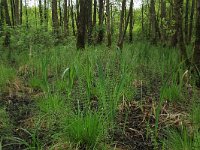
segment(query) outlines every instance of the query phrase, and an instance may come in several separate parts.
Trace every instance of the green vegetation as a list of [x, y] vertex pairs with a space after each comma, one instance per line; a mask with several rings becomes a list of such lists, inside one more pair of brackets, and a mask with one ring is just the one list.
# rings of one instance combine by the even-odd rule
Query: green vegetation
[[[133, 0], [112, 1], [108, 0], [89, 0], [77, 0], [79, 5], [72, 0], [58, 0], [46, 1], [38, 0], [38, 6], [29, 7], [28, 1], [18, 0], [14, 1], [0, 0], [0, 150], [69, 150], [132, 150], [136, 149], [163, 150], [200, 150], [200, 105], [199, 52], [199, 30], [200, 21], [199, 9], [195, 5], [195, 0], [180, 0], [164, 1], [147, 0], [142, 1], [142, 6], [137, 9], [133, 9]], [[184, 12], [180, 9], [185, 6]], [[192, 33], [195, 28], [196, 35]], [[196, 28], [192, 23], [196, 22]], [[191, 15], [189, 19], [187, 13]]]

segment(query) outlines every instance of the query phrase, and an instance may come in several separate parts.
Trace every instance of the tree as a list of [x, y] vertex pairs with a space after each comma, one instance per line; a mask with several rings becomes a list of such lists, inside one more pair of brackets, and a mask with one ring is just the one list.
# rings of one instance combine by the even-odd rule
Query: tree
[[188, 43], [188, 21], [189, 7], [189, 0], [186, 0], [185, 14], [185, 27], [184, 31], [185, 33], [185, 42]]
[[91, 45], [92, 43], [92, 33], [93, 29], [92, 20], [92, 0], [87, 0], [87, 23], [88, 37], [88, 45]]
[[44, 0], [44, 14], [45, 26], [46, 32], [48, 29], [48, 4], [47, 0]]
[[131, 0], [130, 3], [130, 23], [129, 36], [129, 42], [132, 42], [133, 40], [133, 23], [134, 25], [133, 18], [133, 0]]
[[10, 26], [11, 26], [11, 22], [9, 12], [7, 0], [2, 0], [2, 6], [4, 7], [5, 19], [7, 25]]
[[151, 39], [152, 43], [156, 43], [157, 38], [155, 37], [157, 37], [156, 32], [157, 34], [156, 27], [156, 15], [155, 6], [155, 2], [156, 1], [152, 0], [150, 2], [150, 16], [151, 30]]
[[77, 18], [78, 16], [77, 21], [77, 44], [76, 42], [77, 49], [84, 49], [85, 47], [85, 42], [86, 26], [86, 1], [88, 0], [79, 0], [80, 13], [78, 10]]
[[102, 43], [104, 35], [103, 26], [103, 22], [104, 18], [103, 20], [104, 16], [104, 5], [103, 0], [99, 0], [99, 27], [98, 38], [97, 43]]
[[67, 3], [68, 0], [64, 0], [64, 31], [65, 35], [68, 35], [68, 3], [67, 5], [68, 1]]
[[106, 0], [106, 7], [107, 21], [107, 46], [110, 47], [112, 43], [111, 34], [111, 28], [110, 13], [110, 0]]
[[126, 4], [126, 0], [123, 0], [122, 3], [122, 7], [120, 17], [120, 24], [119, 31], [118, 46], [121, 50], [123, 46], [122, 40], [123, 38], [123, 34], [124, 20], [125, 12]]
[[43, 23], [43, 13], [42, 4], [41, 0], [39, 0], [39, 11], [40, 21], [40, 25], [44, 24]]
[[192, 35], [193, 29], [193, 20], [194, 16], [195, 4], [195, 0], [192, 0], [191, 12], [190, 15], [189, 28], [188, 42], [191, 42]]
[[160, 14], [161, 20], [161, 41], [164, 42], [165, 42], [166, 38], [166, 31], [164, 27], [164, 23], [166, 18], [166, 1], [165, 0], [161, 0], [161, 16]]
[[57, 4], [57, 0], [52, 0], [52, 17], [53, 29], [54, 35], [55, 33], [57, 37], [59, 33], [59, 26], [58, 19]]
[[185, 61], [185, 63], [188, 67], [189, 65], [189, 60], [187, 56], [186, 47], [184, 42], [183, 31], [182, 27], [183, 23], [182, 15], [183, 13], [183, 0], [175, 0], [175, 4], [174, 2], [175, 7], [174, 14], [175, 12], [176, 26], [176, 30], [178, 38], [178, 43], [180, 51], [181, 61]]
[[194, 47], [194, 53], [193, 60], [195, 65], [196, 71], [198, 75], [197, 82], [197, 86], [200, 87], [200, 0], [197, 0], [197, 6], [196, 21], [196, 37]]
[[15, 17], [15, 24], [18, 25], [20, 24], [20, 20], [19, 15], [20, 17], [19, 10], [19, 0], [15, 0], [14, 3]]
[[96, 25], [96, 16], [97, 12], [96, 14], [97, 10], [97, 0], [94, 0], [94, 4], [93, 13], [93, 27], [97, 26]]

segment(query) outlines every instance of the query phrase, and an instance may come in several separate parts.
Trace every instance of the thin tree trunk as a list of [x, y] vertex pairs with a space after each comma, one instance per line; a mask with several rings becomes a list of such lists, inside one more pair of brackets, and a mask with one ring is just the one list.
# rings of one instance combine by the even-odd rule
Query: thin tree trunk
[[59, 26], [58, 19], [57, 4], [57, 0], [52, 0], [52, 15], [53, 29], [54, 35], [55, 33], [57, 37], [59, 33]]
[[155, 6], [155, 2], [156, 1], [152, 0], [150, 2], [150, 16], [151, 22], [150, 20], [151, 24], [151, 40], [154, 45], [157, 41], [156, 42], [157, 38], [156, 36], [157, 36], [156, 32], [157, 34], [156, 25], [156, 17]]
[[15, 11], [14, 0], [10, 0], [11, 10], [11, 15], [12, 21], [12, 25], [15, 26], [15, 16], [14, 18], [15, 14]]
[[64, 31], [65, 35], [68, 35], [68, 31], [69, 33], [68, 28], [68, 3], [67, 5], [68, 0], [64, 0]]
[[124, 18], [125, 12], [126, 0], [123, 0], [122, 3], [122, 8], [120, 18], [120, 24], [119, 31], [118, 46], [121, 50], [123, 47], [122, 38], [123, 40], [123, 30]]
[[62, 27], [63, 23], [62, 12], [61, 4], [60, 0], [58, 1], [59, 5], [58, 3], [59, 7], [59, 16], [60, 20], [59, 24], [62, 30]]
[[142, 16], [142, 22], [141, 20], [142, 26], [142, 32], [144, 36], [144, 1], [142, 0], [142, 6], [141, 10]]
[[20, 11], [19, 24], [22, 25], [22, 21], [23, 13], [23, 4], [22, 0], [20, 0]]
[[190, 43], [192, 38], [193, 28], [193, 20], [194, 16], [195, 4], [195, 0], [192, 0], [191, 12], [190, 15], [189, 28], [188, 42]]
[[96, 25], [96, 21], [97, 7], [97, 0], [94, 0], [93, 14], [93, 27], [97, 26]]
[[39, 9], [40, 23], [41, 27], [43, 24], [43, 17], [42, 4], [41, 0], [39, 0]]
[[112, 43], [111, 34], [111, 23], [110, 18], [111, 20], [110, 11], [110, 0], [106, 0], [106, 6], [107, 20], [107, 46], [110, 47], [111, 47]]
[[11, 22], [9, 12], [7, 0], [3, 0], [2, 3], [4, 8], [5, 16], [5, 20], [7, 25], [10, 26], [11, 26]]
[[25, 0], [25, 9], [26, 21], [26, 27], [28, 30], [29, 26], [28, 13], [27, 5], [27, 1]]
[[75, 27], [75, 21], [74, 16], [73, 5], [72, 0], [71, 1], [71, 25], [72, 23], [73, 36], [77, 35], [76, 34]]
[[80, 5], [80, 12], [77, 10], [78, 11], [77, 16], [78, 14], [77, 18], [78, 16], [77, 21], [77, 45], [76, 43], [77, 49], [84, 49], [85, 47], [85, 41], [86, 25], [86, 0], [81, 0], [79, 1]]
[[129, 42], [132, 42], [133, 40], [133, 24], [134, 26], [133, 17], [133, 0], [131, 0], [130, 3], [130, 23], [129, 36]]
[[104, 13], [103, 15], [104, 5], [103, 0], [99, 0], [99, 27], [98, 38], [97, 43], [100, 43], [98, 44], [102, 43], [104, 34], [103, 27], [103, 17]]
[[87, 21], [88, 35], [88, 45], [91, 45], [92, 43], [92, 34], [93, 30], [92, 19], [92, 0], [87, 0], [87, 11], [88, 9], [87, 14]]
[[161, 0], [161, 41], [164, 42], [166, 41], [166, 31], [164, 25], [164, 24], [166, 17], [166, 1], [165, 0]]
[[44, 0], [44, 13], [45, 27], [46, 31], [48, 31], [48, 4], [47, 0]]
[[14, 2], [15, 8], [15, 17], [16, 25], [19, 25], [20, 21], [19, 16], [19, 0], [15, 0], [15, 4]]
[[189, 0], [186, 0], [186, 4], [185, 13], [185, 31], [184, 29], [185, 35], [185, 42], [188, 43], [188, 21], [189, 7]]
[[197, 0], [197, 5], [196, 20], [196, 36], [194, 48], [194, 54], [193, 59], [195, 66], [197, 75], [197, 79], [196, 83], [199, 88], [200, 86], [200, 0]]
[[186, 47], [184, 42], [183, 31], [182, 27], [183, 21], [182, 17], [183, 19], [182, 13], [183, 15], [182, 11], [183, 13], [183, 0], [176, 0], [174, 4], [175, 6], [175, 10], [174, 14], [175, 12], [176, 22], [176, 29], [178, 36], [178, 42], [180, 51], [181, 61], [185, 61], [186, 66], [189, 66], [189, 62], [186, 50]]

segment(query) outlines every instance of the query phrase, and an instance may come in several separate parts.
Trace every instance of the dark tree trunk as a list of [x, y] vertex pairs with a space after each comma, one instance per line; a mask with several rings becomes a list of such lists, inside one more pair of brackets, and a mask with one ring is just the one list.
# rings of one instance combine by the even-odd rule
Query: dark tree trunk
[[3, 9], [3, 4], [4, 3], [0, 2], [0, 37], [3, 35], [1, 34], [3, 30], [3, 22], [4, 18]]
[[189, 7], [189, 0], [186, 0], [185, 14], [185, 27], [184, 31], [185, 33], [185, 42], [188, 43], [188, 21]]
[[178, 42], [180, 51], [181, 61], [184, 61], [187, 67], [188, 65], [189, 67], [189, 61], [187, 56], [186, 47], [184, 42], [183, 31], [182, 26], [183, 22], [183, 18], [182, 13], [183, 15], [182, 11], [183, 13], [183, 0], [175, 0], [175, 4], [174, 2], [175, 7], [174, 14], [175, 12], [176, 24], [176, 29], [178, 37]]
[[15, 17], [16, 25], [19, 25], [20, 21], [19, 14], [19, 0], [15, 0], [14, 7], [15, 5]]
[[26, 27], [28, 30], [29, 26], [28, 13], [27, 5], [27, 1], [25, 0], [25, 9], [26, 21]]
[[93, 13], [93, 27], [97, 26], [96, 25], [96, 21], [97, 7], [97, 0], [94, 0], [94, 6], [93, 10], [94, 8]]
[[151, 29], [151, 41], [154, 45], [157, 41], [155, 40], [157, 40], [157, 36], [156, 32], [157, 34], [156, 25], [156, 15], [155, 6], [155, 2], [156, 1], [152, 0], [150, 2], [150, 15]]
[[123, 47], [122, 38], [123, 40], [123, 30], [124, 32], [123, 28], [124, 24], [123, 26], [124, 22], [125, 11], [126, 1], [126, 0], [123, 0], [122, 3], [122, 8], [120, 18], [120, 24], [119, 31], [118, 46], [121, 50]]
[[197, 5], [196, 20], [196, 36], [194, 50], [194, 54], [193, 58], [194, 60], [193, 59], [194, 62], [197, 74], [197, 82], [196, 82], [198, 87], [200, 87], [200, 0], [197, 0]]
[[110, 18], [111, 20], [110, 11], [110, 0], [106, 0], [106, 7], [107, 21], [107, 46], [110, 47], [111, 47], [112, 43], [111, 34], [111, 23]]
[[92, 0], [87, 0], [87, 22], [88, 36], [88, 45], [91, 45], [92, 43], [92, 33], [93, 29], [92, 20]]
[[144, 36], [144, 4], [143, 0], [142, 1], [142, 6], [141, 10], [142, 16], [142, 32]]
[[48, 4], [47, 0], [44, 0], [44, 13], [45, 27], [46, 31], [48, 31]]
[[80, 5], [79, 3], [80, 7], [80, 13], [78, 10], [77, 23], [77, 45], [76, 43], [77, 49], [84, 49], [85, 47], [85, 41], [86, 25], [86, 0], [81, 0], [79, 1]]
[[191, 12], [190, 15], [189, 28], [188, 42], [191, 42], [193, 30], [193, 20], [194, 16], [195, 4], [195, 0], [192, 0]]
[[42, 12], [43, 8], [42, 10], [42, 4], [41, 0], [39, 0], [39, 9], [40, 23], [41, 27], [43, 24], [43, 10]]
[[11, 13], [12, 21], [12, 25], [15, 26], [15, 11], [14, 0], [12, 0], [10, 1], [11, 9]]
[[22, 25], [22, 21], [23, 13], [23, 4], [22, 0], [20, 0], [20, 13], [19, 20], [19, 24]]
[[59, 26], [58, 19], [57, 4], [57, 0], [52, 0], [52, 15], [53, 29], [54, 35], [55, 33], [57, 37], [59, 33]]
[[11, 22], [9, 12], [7, 0], [2, 0], [2, 4], [4, 8], [5, 18], [6, 24], [9, 26], [11, 26]]
[[134, 26], [133, 17], [133, 0], [131, 0], [130, 3], [130, 23], [129, 36], [129, 42], [132, 42], [133, 40], [133, 24]]
[[[62, 30], [63, 22], [62, 11], [61, 4], [60, 0], [58, 1], [59, 5], [59, 16], [60, 20], [59, 24]], [[68, 17], [67, 18], [68, 20]]]
[[102, 43], [104, 34], [103, 27], [103, 22], [104, 18], [103, 20], [104, 12], [104, 5], [103, 0], [99, 0], [99, 27], [98, 38], [97, 43], [100, 43], [98, 44]]
[[166, 41], [166, 31], [164, 25], [164, 24], [166, 17], [166, 1], [165, 0], [161, 0], [161, 41], [164, 42]]
[[71, 16], [71, 21], [73, 33], [73, 37], [74, 36], [76, 35], [75, 28], [75, 21], [73, 7], [74, 9], [73, 5], [72, 0], [71, 1], [71, 12], [70, 10], [71, 14], [70, 12]]
[[67, 5], [68, 0], [64, 0], [64, 31], [65, 35], [68, 35], [69, 31], [68, 30], [68, 3]]

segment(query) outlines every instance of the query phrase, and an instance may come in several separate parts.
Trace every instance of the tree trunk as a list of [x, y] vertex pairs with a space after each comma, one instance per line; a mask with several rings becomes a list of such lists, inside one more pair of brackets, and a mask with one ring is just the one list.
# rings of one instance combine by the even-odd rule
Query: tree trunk
[[92, 33], [93, 29], [92, 20], [92, 0], [87, 0], [87, 22], [88, 36], [88, 45], [91, 45], [92, 43]]
[[104, 9], [104, 5], [103, 0], [99, 0], [99, 27], [98, 38], [97, 43], [100, 43], [98, 44], [102, 43], [104, 34], [103, 27], [103, 21]]
[[77, 45], [76, 43], [77, 49], [84, 49], [85, 47], [85, 41], [86, 25], [86, 1], [88, 0], [81, 0], [79, 1], [80, 5], [79, 3], [80, 7], [79, 5], [80, 9], [80, 13], [78, 10], [77, 23]]
[[46, 31], [48, 31], [48, 4], [47, 0], [44, 0], [44, 13], [45, 27]]
[[27, 2], [26, 0], [25, 1], [25, 9], [26, 21], [26, 27], [28, 30], [29, 26], [28, 15]]
[[119, 34], [118, 42], [118, 46], [121, 50], [123, 47], [122, 39], [123, 37], [123, 28], [124, 24], [123, 26], [124, 22], [125, 8], [126, 4], [126, 0], [123, 0], [122, 3], [122, 8], [120, 17], [120, 21]]
[[[59, 17], [60, 21], [59, 19], [59, 24], [62, 30], [63, 22], [62, 11], [61, 4], [60, 0], [58, 1], [59, 5]], [[68, 17], [67, 18], [68, 20]]]
[[68, 35], [68, 31], [69, 33], [68, 28], [68, 6], [67, 1], [69, 0], [64, 0], [64, 30], [65, 36]]
[[183, 9], [183, 0], [175, 0], [175, 4], [174, 2], [175, 7], [174, 14], [175, 12], [176, 24], [176, 29], [178, 37], [178, 42], [180, 51], [181, 61], [185, 61], [186, 66], [189, 66], [189, 61], [187, 55], [185, 43], [184, 42], [183, 31], [182, 27], [183, 21], [182, 17], [183, 18], [182, 14], [183, 10], [182, 7]]
[[164, 42], [166, 41], [166, 31], [164, 25], [164, 24], [166, 17], [166, 1], [165, 0], [161, 0], [161, 41]]
[[93, 13], [93, 27], [97, 26], [96, 25], [96, 21], [97, 7], [97, 0], [94, 0], [94, 4]]
[[188, 43], [188, 21], [189, 7], [189, 0], [186, 0], [185, 14], [185, 31], [184, 29], [185, 35], [185, 42]]
[[7, 0], [2, 0], [2, 4], [4, 8], [5, 18], [6, 24], [9, 26], [11, 26], [11, 22], [9, 12]]
[[0, 4], [0, 38], [2, 36], [3, 26], [3, 22], [4, 18], [3, 13], [3, 5], [1, 1]]
[[42, 4], [41, 0], [39, 0], [39, 9], [40, 23], [41, 27], [43, 24], [43, 17]]
[[196, 82], [198, 87], [200, 87], [200, 0], [197, 0], [197, 5], [196, 20], [196, 36], [194, 48], [194, 54], [193, 59], [196, 69], [197, 75], [198, 79], [197, 77], [197, 82]]
[[155, 2], [156, 1], [152, 0], [150, 2], [150, 15], [151, 29], [151, 41], [154, 45], [157, 41], [155, 40], [157, 40], [156, 35], [157, 35], [156, 32], [157, 34], [156, 27], [156, 15], [155, 6]]
[[110, 0], [106, 0], [106, 7], [107, 21], [107, 46], [110, 47], [111, 47], [112, 42], [111, 35], [111, 24], [110, 17], [111, 19], [110, 14]]
[[11, 15], [12, 21], [12, 25], [15, 26], [15, 16], [14, 18], [15, 14], [15, 9], [14, 4], [14, 0], [10, 0], [11, 10]]
[[142, 6], [141, 10], [142, 16], [142, 32], [144, 36], [144, 4], [143, 0], [142, 1]]
[[73, 5], [72, 0], [71, 1], [71, 25], [72, 23], [73, 36], [77, 35], [76, 34], [75, 29], [75, 20], [74, 16]]
[[131, 0], [130, 3], [130, 23], [129, 36], [129, 42], [132, 42], [133, 40], [133, 24], [134, 26], [133, 17], [133, 0]]
[[20, 13], [19, 20], [19, 24], [22, 25], [22, 21], [23, 13], [23, 4], [22, 0], [20, 0]]
[[57, 37], [59, 33], [59, 26], [58, 19], [57, 4], [57, 0], [52, 0], [52, 15], [53, 29], [54, 35], [55, 33]]
[[14, 7], [15, 5], [15, 17], [16, 25], [19, 25], [20, 21], [19, 16], [19, 0], [15, 0]]
[[192, 0], [191, 12], [190, 15], [189, 28], [188, 42], [190, 43], [192, 38], [193, 26], [194, 10], [195, 10], [195, 0]]

